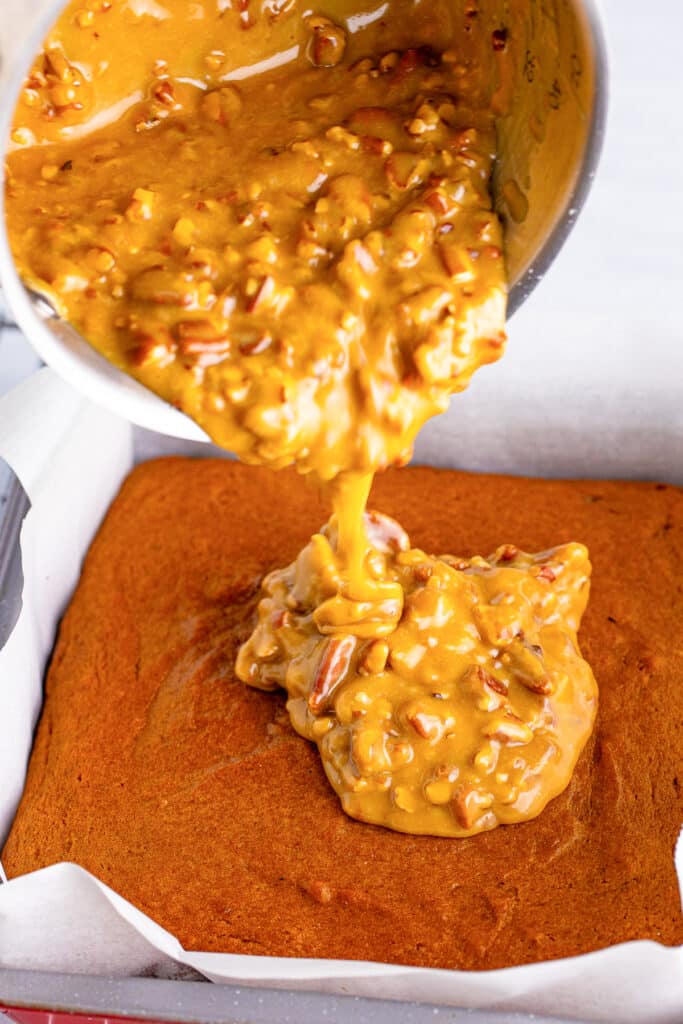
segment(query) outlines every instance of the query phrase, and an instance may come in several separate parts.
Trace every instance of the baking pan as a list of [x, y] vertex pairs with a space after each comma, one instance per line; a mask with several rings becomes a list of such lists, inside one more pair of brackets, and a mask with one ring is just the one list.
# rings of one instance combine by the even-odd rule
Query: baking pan
[[[0, 969], [0, 1009], [19, 1024], [61, 1024], [60, 1018], [74, 1015], [87, 1017], [222, 1024], [324, 1024], [426, 1024], [433, 1021], [454, 1024], [574, 1024], [566, 1018], [467, 1009], [309, 992], [212, 984], [184, 967], [185, 980], [146, 978], [121, 978]], [[4, 644], [19, 614], [23, 581], [19, 545], [21, 524], [30, 504], [16, 476], [0, 460], [0, 649]], [[138, 447], [144, 451], [153, 444], [154, 435], [147, 435]], [[21, 1016], [26, 1011], [37, 1011], [37, 1015]]]
[[29, 502], [21, 485], [12, 471], [0, 459], [0, 650], [4, 645], [17, 621], [21, 607], [21, 596], [23, 584], [19, 546], [19, 537], [22, 521], [29, 508]]
[[561, 1018], [503, 1012], [466, 1010], [419, 1003], [402, 1003], [348, 996], [332, 996], [315, 993], [235, 987], [195, 981], [174, 981], [146, 978], [117, 979], [23, 971], [0, 971], [0, 996], [12, 1016], [12, 1009], [19, 1011], [16, 1020], [21, 1021], [20, 1011], [50, 1009], [57, 1013], [176, 1022], [192, 1021], [198, 1024], [322, 1024], [347, 1024], [435, 1024], [515, 1024], [580, 1024]]

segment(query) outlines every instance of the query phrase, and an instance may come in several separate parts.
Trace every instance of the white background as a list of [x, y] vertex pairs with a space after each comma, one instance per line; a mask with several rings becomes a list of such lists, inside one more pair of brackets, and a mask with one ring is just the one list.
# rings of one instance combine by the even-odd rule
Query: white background
[[[521, 471], [552, 475], [671, 476], [671, 464], [678, 464], [677, 482], [683, 483], [683, 1], [608, 0], [601, 5], [610, 60], [610, 94], [607, 138], [595, 184], [572, 235], [543, 281], [510, 322], [508, 351], [501, 362], [478, 373], [467, 393], [454, 399], [445, 431], [437, 419], [427, 429], [419, 447], [439, 450], [443, 463], [459, 462], [471, 468], [505, 469], [517, 460]], [[485, 429], [483, 450], [475, 445], [477, 424], [498, 420], [501, 430]], [[534, 448], [534, 436], [544, 420], [549, 429]], [[464, 436], [466, 449], [458, 456], [459, 434]]]
[[[427, 426], [418, 445], [417, 457], [464, 467], [558, 475], [655, 476], [683, 481], [683, 1], [674, 0], [645, 4], [640, 0], [608, 0], [602, 4], [610, 61], [610, 101], [607, 139], [596, 182], [574, 232], [538, 289], [510, 322], [508, 351], [502, 362], [479, 372], [467, 393], [454, 399], [450, 413]], [[32, 356], [15, 333], [0, 334], [0, 392], [32, 368]]]

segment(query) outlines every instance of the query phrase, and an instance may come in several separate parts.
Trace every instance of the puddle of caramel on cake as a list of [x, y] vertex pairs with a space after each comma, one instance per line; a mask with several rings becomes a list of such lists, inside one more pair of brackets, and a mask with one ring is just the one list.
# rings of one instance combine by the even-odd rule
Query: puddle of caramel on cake
[[327, 777], [351, 816], [402, 831], [447, 836], [463, 836], [534, 817], [566, 786], [595, 719], [597, 692], [593, 673], [580, 655], [575, 635], [588, 599], [590, 568], [585, 547], [572, 543], [532, 556], [506, 545], [489, 558], [436, 558], [412, 547], [397, 522], [372, 512], [366, 517], [368, 539], [367, 571], [383, 592], [356, 596], [344, 580], [343, 561], [338, 554], [338, 525], [333, 519], [288, 568], [271, 573], [264, 581], [256, 631], [240, 652], [236, 669], [243, 680], [264, 689], [285, 688], [291, 720], [299, 733], [318, 744]]

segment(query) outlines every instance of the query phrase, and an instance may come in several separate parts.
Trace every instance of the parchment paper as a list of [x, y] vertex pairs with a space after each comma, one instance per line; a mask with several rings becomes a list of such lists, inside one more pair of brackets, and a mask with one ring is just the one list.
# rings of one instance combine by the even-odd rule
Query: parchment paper
[[[360, 962], [287, 959], [185, 952], [176, 939], [88, 873], [75, 865], [61, 864], [0, 885], [0, 966], [123, 975], [151, 973], [170, 975], [179, 963], [195, 968], [214, 981], [427, 1001], [438, 1004], [556, 1014], [597, 1021], [622, 1021], [631, 1024], [679, 1024], [683, 1018], [683, 948], [668, 949], [651, 942], [634, 942], [573, 959], [483, 973], [419, 969]], [[83, 557], [103, 514], [134, 459], [131, 427], [87, 402], [45, 369], [0, 401], [0, 455], [14, 468], [33, 504], [23, 526], [21, 540], [25, 581], [22, 614], [0, 657], [0, 844], [8, 831], [21, 792], [34, 724], [40, 708], [43, 671], [53, 643], [56, 625], [76, 581]], [[148, 434], [142, 442], [146, 458], [163, 446]], [[683, 879], [683, 842], [676, 851], [679, 880]], [[166, 438], [164, 452], [175, 446]]]

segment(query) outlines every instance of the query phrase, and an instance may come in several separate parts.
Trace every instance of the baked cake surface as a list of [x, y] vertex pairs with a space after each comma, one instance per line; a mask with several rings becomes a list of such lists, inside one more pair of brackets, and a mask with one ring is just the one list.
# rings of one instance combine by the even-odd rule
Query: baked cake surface
[[2, 858], [9, 877], [65, 860], [81, 864], [178, 936], [186, 948], [229, 952], [377, 960], [428, 966], [484, 969], [577, 954], [629, 939], [648, 938], [668, 944], [683, 944], [683, 918], [672, 853], [683, 819], [683, 491], [658, 484], [543, 481], [410, 468], [378, 477], [370, 505], [399, 519], [415, 545], [436, 553], [487, 555], [505, 541], [532, 552], [576, 539], [588, 544], [593, 564], [592, 594], [578, 639], [601, 687], [598, 724], [568, 788], [534, 821], [459, 840], [397, 834], [346, 818], [324, 776], [316, 749], [293, 732], [281, 696], [254, 691], [236, 680], [232, 667], [238, 647], [250, 632], [262, 574], [291, 560], [329, 514], [316, 491], [293, 472], [274, 473], [221, 460], [163, 459], [140, 466], [124, 484], [87, 556], [80, 584], [63, 621], [51, 666], [25, 793]]

